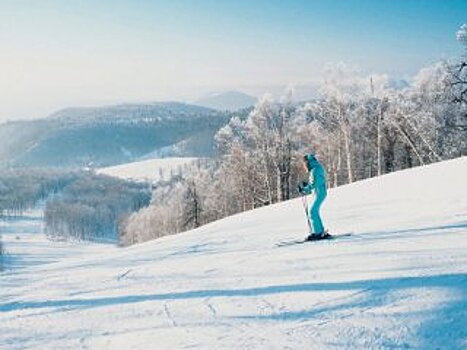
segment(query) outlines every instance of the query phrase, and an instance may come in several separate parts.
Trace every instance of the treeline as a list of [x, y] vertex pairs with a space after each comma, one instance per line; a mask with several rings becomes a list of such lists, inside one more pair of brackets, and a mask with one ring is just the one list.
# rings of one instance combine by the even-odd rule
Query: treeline
[[404, 88], [397, 85], [385, 75], [362, 75], [341, 64], [327, 69], [321, 88], [321, 99], [304, 103], [294, 103], [292, 92], [279, 101], [264, 97], [249, 114], [235, 117], [215, 135], [220, 155], [217, 161], [199, 169], [197, 174], [186, 179], [175, 179], [156, 188], [154, 195], [158, 199], [150, 206], [130, 216], [122, 226], [121, 237], [123, 245], [139, 242], [196, 227], [217, 219], [243, 211], [286, 200], [296, 195], [295, 186], [304, 175], [297, 162], [305, 153], [315, 153], [328, 170], [328, 184], [332, 187], [402, 169], [467, 155], [467, 63], [463, 60], [453, 63], [442, 62], [423, 69]]
[[151, 193], [147, 184], [133, 183], [110, 177], [101, 175], [86, 174], [67, 186], [56, 196], [47, 201], [44, 215], [46, 233], [53, 239], [66, 239], [70, 238], [82, 240], [116, 241], [120, 221], [129, 214], [149, 205], [151, 198]]
[[[45, 201], [45, 231], [52, 239], [64, 239], [68, 238], [81, 239], [116, 241], [119, 223], [124, 217], [149, 205], [151, 198], [151, 192], [148, 184], [138, 184], [106, 176], [96, 175], [90, 172], [37, 168], [0, 169], [0, 217], [21, 216], [25, 210], [32, 209], [41, 201]], [[2, 244], [0, 239], [0, 263], [3, 255]]]
[[[184, 166], [184, 174], [188, 174], [187, 179], [179, 172], [173, 173], [168, 180], [160, 181], [153, 185], [152, 200], [150, 205], [126, 217], [121, 224], [119, 232], [119, 240], [121, 245], [128, 245], [153, 239], [159, 237], [180, 232], [188, 229], [196, 227], [222, 217], [222, 211], [213, 208], [215, 203], [209, 201], [211, 197], [208, 190], [210, 182], [214, 180], [214, 169], [218, 167], [217, 162], [210, 159], [199, 159], [189, 167]], [[209, 213], [210, 208], [217, 212]]]
[[32, 168], [20, 168], [16, 169], [0, 169], [0, 217], [5, 216], [20, 216], [24, 211], [33, 207], [41, 200], [45, 199], [52, 193], [57, 193], [62, 190], [65, 186], [76, 180], [79, 174], [72, 172], [48, 169]]

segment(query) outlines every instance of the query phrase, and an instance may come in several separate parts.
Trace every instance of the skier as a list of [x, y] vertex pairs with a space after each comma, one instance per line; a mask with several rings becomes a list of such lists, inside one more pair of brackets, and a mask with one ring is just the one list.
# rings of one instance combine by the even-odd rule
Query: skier
[[299, 193], [303, 195], [309, 195], [314, 191], [314, 201], [308, 209], [308, 219], [312, 224], [309, 225], [311, 230], [310, 234], [307, 238], [307, 240], [315, 240], [327, 238], [328, 234], [323, 225], [319, 212], [321, 206], [327, 195], [326, 171], [314, 154], [308, 154], [303, 157], [303, 166], [309, 174], [309, 182], [304, 182], [298, 186]]

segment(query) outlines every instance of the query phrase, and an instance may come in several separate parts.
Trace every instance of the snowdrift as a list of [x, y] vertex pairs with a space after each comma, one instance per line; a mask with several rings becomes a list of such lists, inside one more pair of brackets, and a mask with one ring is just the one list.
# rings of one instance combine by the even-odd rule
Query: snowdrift
[[305, 237], [307, 226], [299, 199], [230, 217], [186, 233], [123, 249], [110, 249], [106, 246], [94, 247], [91, 255], [71, 256], [55, 262], [8, 272], [0, 276], [0, 349], [151, 349], [285, 349], [467, 349], [467, 157], [399, 172], [331, 190], [323, 211], [324, 222], [332, 233], [354, 233], [350, 238], [277, 248], [278, 241]]

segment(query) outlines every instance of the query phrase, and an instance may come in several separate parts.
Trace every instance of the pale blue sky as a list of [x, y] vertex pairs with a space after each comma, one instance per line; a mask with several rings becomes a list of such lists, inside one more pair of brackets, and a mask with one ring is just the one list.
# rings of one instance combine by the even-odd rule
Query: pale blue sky
[[325, 63], [344, 62], [368, 72], [387, 73], [395, 77], [409, 77], [423, 66], [439, 60], [460, 55], [463, 49], [455, 39], [455, 32], [467, 19], [467, 0], [372, 0], [291, 0], [287, 1], [265, 0], [255, 1], [197, 0], [173, 1], [113, 0], [0, 0], [0, 120], [43, 116], [61, 107], [72, 105], [90, 105], [120, 102], [184, 99], [191, 99], [210, 91], [236, 89], [258, 94], [282, 85], [318, 82]]

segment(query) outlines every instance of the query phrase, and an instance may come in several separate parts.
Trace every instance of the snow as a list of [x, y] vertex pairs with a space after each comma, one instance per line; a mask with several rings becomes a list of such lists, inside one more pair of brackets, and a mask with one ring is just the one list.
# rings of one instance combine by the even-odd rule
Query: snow
[[[88, 244], [81, 242], [49, 241], [44, 234], [43, 209], [44, 208], [40, 207], [35, 210], [29, 211], [22, 216], [6, 220], [0, 220], [0, 236], [7, 251], [4, 263], [8, 268], [8, 272], [14, 273], [22, 269], [26, 269], [45, 264], [62, 261], [64, 259], [71, 256], [76, 258], [86, 256], [94, 252], [98, 254], [102, 254], [102, 246], [97, 244]], [[113, 246], [107, 244], [104, 248], [108, 249]]]
[[[353, 232], [353, 236], [340, 239], [286, 247], [275, 247], [282, 240], [302, 238], [307, 228], [299, 199], [233, 216], [189, 232], [126, 248], [90, 244], [68, 250], [66, 257], [54, 258], [48, 263], [26, 263], [37, 254], [53, 254], [52, 250], [33, 246], [29, 255], [23, 257], [26, 266], [8, 270], [0, 276], [0, 349], [321, 349], [467, 349], [467, 180], [467, 157], [395, 173], [331, 190], [323, 209], [324, 219], [332, 233]], [[28, 249], [8, 238], [8, 227], [15, 231], [16, 223], [8, 222], [2, 231], [10, 254]]]
[[[152, 159], [103, 168], [97, 170], [97, 173], [117, 177], [128, 180], [143, 181], [156, 182], [162, 180], [169, 180], [171, 171], [175, 174], [179, 174], [180, 170], [193, 164], [198, 159], [191, 157], [179, 158], [173, 157], [175, 158], [168, 158]], [[161, 171], [162, 173], [162, 179], [161, 176]]]

